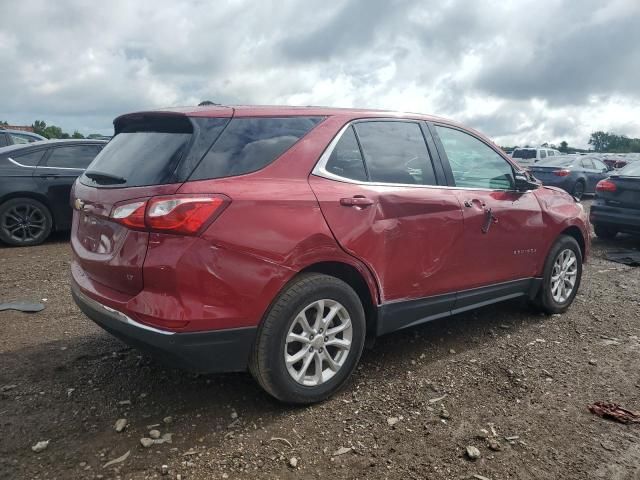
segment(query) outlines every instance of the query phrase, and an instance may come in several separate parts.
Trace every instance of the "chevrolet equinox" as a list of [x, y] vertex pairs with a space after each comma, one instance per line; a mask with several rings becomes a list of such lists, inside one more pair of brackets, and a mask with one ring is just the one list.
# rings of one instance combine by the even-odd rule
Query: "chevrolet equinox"
[[589, 250], [589, 225], [583, 207], [565, 191], [541, 185], [480, 133], [441, 118], [418, 114], [308, 107], [204, 106], [127, 114], [114, 119], [115, 135], [75, 184], [71, 200], [74, 211], [72, 231], [72, 295], [83, 312], [111, 334], [173, 365], [200, 372], [249, 371], [267, 392], [285, 402], [305, 404], [326, 399], [346, 381], [359, 361], [366, 339], [505, 300], [524, 296], [545, 313], [562, 313], [570, 306], [579, 288], [583, 262]]

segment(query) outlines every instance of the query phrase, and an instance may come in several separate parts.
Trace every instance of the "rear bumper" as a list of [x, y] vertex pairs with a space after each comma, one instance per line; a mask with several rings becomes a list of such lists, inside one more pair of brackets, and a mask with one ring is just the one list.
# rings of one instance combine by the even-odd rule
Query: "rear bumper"
[[82, 293], [76, 283], [72, 281], [71, 291], [75, 302], [88, 317], [105, 330], [126, 343], [150, 354], [167, 365], [201, 373], [234, 372], [247, 370], [250, 353], [257, 333], [257, 327], [245, 327], [212, 331], [179, 333], [157, 329], [137, 322], [123, 313], [104, 305]]
[[612, 226], [622, 231], [635, 232], [640, 232], [640, 210], [636, 209], [613, 207], [602, 204], [596, 201], [591, 207], [590, 214], [590, 220], [592, 224], [598, 224]]

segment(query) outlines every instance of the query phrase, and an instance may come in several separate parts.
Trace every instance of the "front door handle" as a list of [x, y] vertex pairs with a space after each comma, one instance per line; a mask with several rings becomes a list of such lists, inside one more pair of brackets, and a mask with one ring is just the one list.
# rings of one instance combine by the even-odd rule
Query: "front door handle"
[[339, 203], [343, 206], [356, 207], [364, 208], [368, 207], [374, 204], [373, 200], [366, 197], [359, 195], [352, 197], [341, 198]]
[[498, 219], [493, 213], [491, 208], [485, 208], [485, 221], [481, 229], [483, 234], [487, 234], [492, 224], [497, 223], [498, 223]]

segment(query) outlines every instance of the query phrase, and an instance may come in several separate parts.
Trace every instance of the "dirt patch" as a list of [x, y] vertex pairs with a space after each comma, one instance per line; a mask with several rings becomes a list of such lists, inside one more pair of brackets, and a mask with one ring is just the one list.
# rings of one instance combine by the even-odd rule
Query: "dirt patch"
[[[495, 306], [380, 338], [373, 349], [366, 351], [353, 380], [337, 395], [321, 405], [296, 409], [278, 404], [260, 390], [249, 375], [196, 376], [163, 367], [104, 333], [77, 310], [69, 295], [68, 276], [70, 254], [67, 239], [63, 235], [42, 246], [25, 249], [0, 248], [0, 300], [45, 300], [46, 309], [38, 314], [0, 311], [0, 479], [163, 478], [163, 464], [168, 478], [196, 479], [227, 478], [396, 478], [465, 479], [480, 475], [490, 479], [640, 479], [640, 426], [615, 423], [591, 414], [586, 406], [598, 401], [618, 403], [631, 410], [640, 410], [640, 270], [604, 260], [606, 248], [640, 246], [638, 239], [624, 238], [606, 244], [597, 240], [576, 302], [566, 315], [549, 317], [538, 315], [518, 301]], [[155, 443], [147, 449], [139, 441], [153, 429], [172, 434], [171, 442]], [[113, 428], [118, 419], [126, 419], [128, 426], [120, 434]], [[38, 441], [50, 441], [39, 454], [31, 450]], [[131, 451], [127, 458], [105, 469], [103, 465]]]

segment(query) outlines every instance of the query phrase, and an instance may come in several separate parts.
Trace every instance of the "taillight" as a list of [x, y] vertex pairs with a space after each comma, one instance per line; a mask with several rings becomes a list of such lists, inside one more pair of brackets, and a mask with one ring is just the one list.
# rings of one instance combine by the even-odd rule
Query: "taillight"
[[201, 231], [222, 212], [230, 200], [224, 195], [188, 194], [156, 197], [143, 201], [138, 201], [119, 205], [111, 212], [111, 218], [130, 228], [158, 232], [187, 235], [196, 235]]
[[132, 229], [145, 229], [145, 217], [146, 201], [139, 201], [118, 206], [111, 212], [111, 217], [120, 223]]
[[617, 189], [616, 185], [614, 182], [604, 179], [606, 180], [601, 180], [596, 186], [596, 191], [601, 192], [615, 192]]
[[570, 171], [565, 169], [560, 169], [562, 170], [556, 170], [552, 173], [557, 176], [564, 177], [568, 176], [571, 172]]

